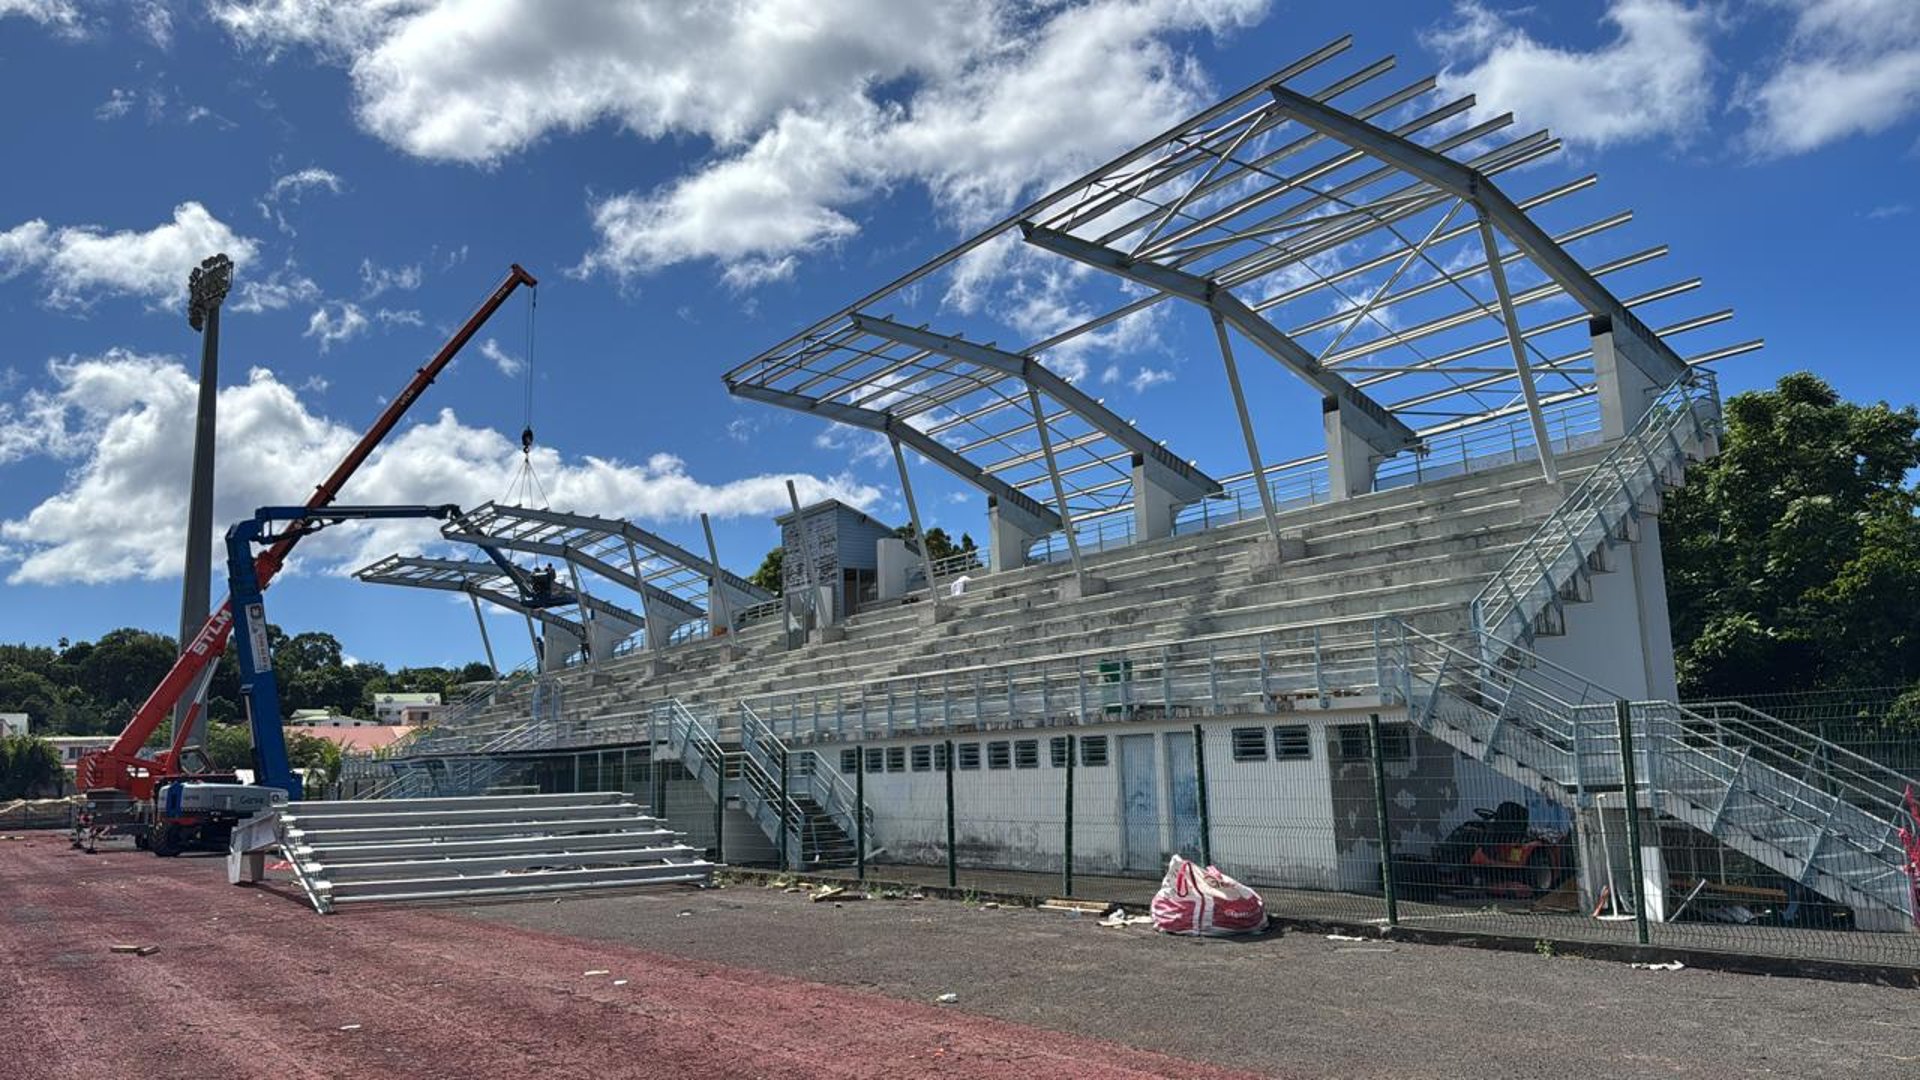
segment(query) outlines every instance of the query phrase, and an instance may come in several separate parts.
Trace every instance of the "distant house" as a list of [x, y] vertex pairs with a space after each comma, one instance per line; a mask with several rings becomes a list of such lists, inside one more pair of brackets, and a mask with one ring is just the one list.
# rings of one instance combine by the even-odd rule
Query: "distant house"
[[24, 735], [28, 733], [29, 721], [28, 714], [20, 712], [0, 712], [0, 736], [17, 735]]
[[64, 767], [70, 771], [77, 769], [77, 765], [82, 756], [90, 751], [107, 748], [115, 742], [117, 735], [92, 735], [88, 736], [48, 736], [45, 741], [52, 745], [59, 754]]
[[372, 719], [364, 719], [334, 713], [326, 709], [296, 709], [288, 718], [286, 725], [305, 729], [374, 727], [383, 725], [384, 721]]
[[373, 695], [374, 712], [377, 722], [382, 725], [399, 725], [412, 726], [430, 723], [436, 720], [444, 709], [440, 695], [436, 693], [386, 693]]

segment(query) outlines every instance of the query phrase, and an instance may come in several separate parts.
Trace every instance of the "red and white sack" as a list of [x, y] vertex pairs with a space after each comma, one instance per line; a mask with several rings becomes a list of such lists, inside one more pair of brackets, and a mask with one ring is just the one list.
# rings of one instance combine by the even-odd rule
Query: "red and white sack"
[[1265, 929], [1267, 922], [1263, 901], [1258, 893], [1214, 867], [1199, 868], [1196, 864], [1177, 854], [1172, 857], [1162, 884], [1150, 907], [1155, 929], [1165, 933], [1218, 936], [1257, 932]]

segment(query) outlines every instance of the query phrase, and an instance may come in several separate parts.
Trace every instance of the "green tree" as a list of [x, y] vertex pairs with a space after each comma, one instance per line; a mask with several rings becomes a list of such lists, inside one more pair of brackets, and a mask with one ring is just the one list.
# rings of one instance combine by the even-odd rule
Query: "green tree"
[[203, 748], [216, 769], [230, 770], [240, 768], [252, 768], [252, 747], [250, 734], [244, 725], [216, 723], [210, 723], [207, 728]]
[[57, 795], [64, 784], [64, 770], [58, 751], [47, 740], [34, 736], [11, 735], [0, 738], [0, 799], [30, 798]]
[[1920, 416], [1914, 409], [1844, 402], [1828, 384], [1807, 372], [1785, 376], [1774, 389], [1739, 394], [1726, 403], [1727, 431], [1720, 456], [1690, 471], [1686, 485], [1669, 499], [1660, 519], [1677, 663], [1683, 695], [1695, 696], [1915, 684], [1920, 672], [1920, 492], [1906, 480], [1920, 464]]
[[750, 582], [775, 596], [783, 594], [783, 574], [784, 548], [776, 547], [768, 551], [759, 567], [747, 578]]
[[289, 731], [287, 745], [289, 761], [293, 768], [306, 770], [305, 787], [316, 792], [337, 780], [342, 762], [342, 751], [337, 743], [304, 732]]

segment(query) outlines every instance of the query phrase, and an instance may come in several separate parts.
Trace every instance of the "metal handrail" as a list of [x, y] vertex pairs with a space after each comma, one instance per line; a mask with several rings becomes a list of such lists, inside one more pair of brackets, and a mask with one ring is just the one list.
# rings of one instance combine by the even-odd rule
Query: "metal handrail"
[[[827, 809], [851, 839], [856, 833], [856, 815], [865, 818], [867, 834], [871, 837], [874, 818], [871, 806], [863, 806], [855, 790], [818, 752], [811, 749], [795, 750], [777, 735], [771, 725], [746, 702], [739, 702], [742, 719], [742, 743], [749, 753], [770, 741], [783, 755], [806, 754], [807, 765], [797, 776], [805, 782], [815, 802]], [[789, 778], [796, 778], [795, 771], [789, 768]], [[772, 762], [762, 762], [763, 766], [772, 766]]]
[[[1519, 614], [1523, 628], [1531, 618], [1521, 611], [1522, 601], [1545, 589], [1541, 603], [1550, 603], [1562, 583], [1555, 579], [1556, 572], [1573, 574], [1588, 555], [1579, 542], [1597, 529], [1591, 543], [1602, 543], [1619, 517], [1626, 514], [1641, 495], [1634, 486], [1659, 482], [1655, 456], [1665, 452], [1661, 444], [1686, 420], [1701, 437], [1720, 420], [1717, 385], [1710, 371], [1691, 369], [1661, 392], [1636, 424], [1513, 554], [1470, 604], [1475, 626], [1502, 644], [1516, 644], [1523, 634], [1506, 635], [1505, 625]], [[1607, 520], [1607, 508], [1623, 502], [1614, 521]]]

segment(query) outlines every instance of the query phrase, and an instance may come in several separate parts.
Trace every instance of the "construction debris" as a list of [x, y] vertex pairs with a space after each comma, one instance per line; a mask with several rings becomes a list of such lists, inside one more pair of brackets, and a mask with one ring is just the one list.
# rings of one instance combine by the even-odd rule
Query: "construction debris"
[[1117, 906], [1110, 903], [1101, 901], [1079, 900], [1062, 897], [1053, 897], [1036, 906], [1042, 910], [1059, 911], [1078, 915], [1082, 914], [1103, 915]]
[[1645, 963], [1637, 962], [1630, 965], [1633, 969], [1655, 971], [1677, 971], [1684, 968], [1684, 964], [1678, 960], [1667, 963]]
[[1143, 925], [1151, 925], [1154, 919], [1149, 915], [1128, 915], [1124, 908], [1116, 907], [1111, 913], [1099, 921], [1098, 926], [1109, 928], [1120, 928]]
[[141, 956], [151, 955], [159, 951], [159, 946], [150, 944], [117, 944], [110, 947], [110, 952], [117, 954], [127, 954]]
[[583, 977], [592, 977], [608, 975], [610, 971], [606, 969], [594, 969], [583, 972]]
[[816, 903], [829, 900], [838, 900], [848, 895], [848, 889], [843, 886], [822, 886], [811, 894], [810, 901]]
[[936, 1002], [942, 1004], [952, 1004], [958, 1001], [958, 993], [948, 992], [940, 995], [936, 998]]

